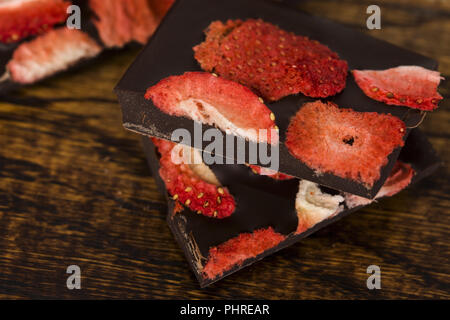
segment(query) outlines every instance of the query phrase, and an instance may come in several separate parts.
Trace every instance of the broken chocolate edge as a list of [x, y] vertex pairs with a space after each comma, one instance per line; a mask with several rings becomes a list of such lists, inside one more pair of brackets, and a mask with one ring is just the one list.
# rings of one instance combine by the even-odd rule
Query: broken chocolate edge
[[[146, 89], [167, 77], [190, 71], [200, 71], [199, 67], [193, 56], [192, 47], [204, 41], [203, 30], [214, 20], [258, 18], [277, 25], [285, 30], [317, 40], [339, 54], [340, 58], [348, 61], [350, 70], [363, 68], [380, 69], [396, 66], [400, 60], [403, 64], [417, 65], [436, 70], [438, 65], [437, 61], [422, 55], [373, 37], [324, 18], [314, 16], [299, 10], [293, 10], [288, 6], [266, 1], [249, 0], [245, 2], [231, 0], [226, 2], [211, 0], [211, 5], [206, 7], [200, 0], [178, 0], [146, 46], [131, 65], [115, 87], [116, 94], [121, 95], [127, 92], [131, 95], [143, 95]], [[366, 111], [361, 103], [367, 104], [371, 112], [391, 113], [405, 121], [407, 127], [412, 127], [420, 121], [420, 113], [410, 112], [409, 108], [389, 106], [369, 98], [358, 88], [351, 74], [347, 78], [347, 86], [344, 91], [330, 99], [343, 108], [351, 108], [357, 111]], [[382, 186], [399, 153], [391, 153], [390, 162], [382, 168], [383, 177], [368, 190], [360, 183], [347, 180], [327, 173], [317, 178], [311, 178], [313, 170], [309, 171], [311, 175], [290, 174], [367, 198], [373, 198]], [[143, 134], [152, 135], [168, 139], [168, 130], [156, 131], [154, 125], [146, 128], [141, 118], [145, 115], [141, 114], [135, 123], [124, 121], [124, 126], [133, 131]], [[270, 109], [275, 113], [277, 121], [284, 121], [277, 113], [294, 102], [297, 106], [309, 100], [302, 96], [291, 96], [270, 105]], [[175, 34], [179, 34], [182, 26], [187, 36], [179, 43], [174, 43], [176, 50], [169, 51], [164, 49]], [[376, 48], [365, 58], [360, 58], [358, 53], [366, 46]], [[151, 67], [152, 72], [143, 75], [141, 71]], [[190, 21], [189, 26], [183, 26], [184, 21]], [[282, 138], [284, 129], [280, 127], [280, 135]], [[358, 40], [356, 48], [353, 38]], [[347, 184], [353, 184], [350, 189]], [[344, 185], [345, 189], [338, 186]], [[161, 52], [165, 53], [162, 57]]]
[[[122, 111], [123, 126], [127, 129], [142, 135], [170, 140], [171, 132], [179, 128], [185, 128], [194, 136], [194, 126], [196, 122], [187, 118], [170, 116], [161, 111], [155, 107], [151, 107], [143, 94], [125, 91], [116, 88], [115, 92], [117, 95]], [[280, 154], [279, 163], [281, 172], [314, 182], [327, 187], [361, 196], [370, 199], [374, 198], [386, 180], [396, 161], [403, 147], [396, 147], [387, 157], [387, 163], [380, 170], [380, 178], [375, 182], [371, 188], [367, 188], [363, 183], [353, 180], [340, 177], [331, 173], [317, 174], [314, 170], [298, 159], [293, 156], [288, 150], [284, 142], [279, 142]], [[216, 127], [202, 124], [202, 131]], [[407, 129], [403, 138], [405, 142], [411, 130]], [[210, 143], [204, 140], [202, 148], [204, 148]], [[219, 154], [223, 158], [227, 158], [226, 154]], [[234, 159], [237, 153], [234, 149]], [[228, 135], [223, 133], [224, 137]]]
[[[368, 205], [359, 206], [351, 209], [347, 209], [332, 217], [318, 223], [300, 234], [288, 234], [284, 240], [276, 246], [267, 250], [256, 256], [245, 260], [240, 264], [235, 265], [218, 276], [213, 279], [204, 278], [195, 263], [195, 257], [186, 243], [187, 239], [183, 238], [178, 227], [176, 225], [177, 222], [172, 218], [175, 201], [169, 197], [164, 184], [158, 173], [159, 167], [159, 160], [152, 142], [146, 137], [142, 137], [142, 141], [147, 161], [160, 190], [162, 190], [169, 204], [169, 210], [166, 220], [176, 240], [183, 251], [187, 259], [189, 264], [202, 288], [222, 279], [227, 276], [268, 256], [295, 243], [304, 238], [350, 214]], [[433, 173], [441, 164], [441, 160], [437, 157], [436, 153], [427, 139], [424, 134], [416, 128], [410, 138], [415, 140], [408, 145], [409, 152], [413, 153], [417, 153], [417, 148], [427, 150], [427, 155], [420, 154], [421, 158], [417, 161], [421, 163], [416, 166], [412, 163], [415, 168], [416, 173], [411, 182], [410, 186], [418, 182]], [[188, 219], [184, 216], [185, 220]]]

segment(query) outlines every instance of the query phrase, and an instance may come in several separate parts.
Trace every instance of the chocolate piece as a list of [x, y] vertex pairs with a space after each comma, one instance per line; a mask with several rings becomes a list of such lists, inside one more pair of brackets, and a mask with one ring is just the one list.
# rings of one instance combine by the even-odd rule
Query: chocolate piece
[[[128, 70], [115, 89], [123, 111], [123, 123], [126, 128], [145, 135], [169, 139], [174, 129], [187, 128], [193, 137], [194, 121], [165, 114], [144, 98], [145, 90], [167, 77], [182, 74], [187, 71], [201, 71], [200, 67], [193, 57], [192, 47], [204, 40], [203, 30], [213, 21], [218, 20], [260, 18], [268, 22], [278, 25], [283, 29], [319, 41], [338, 54], [340, 58], [347, 61], [350, 69], [386, 69], [400, 64], [421, 66], [433, 70], [437, 69], [437, 62], [431, 59], [373, 38], [330, 21], [309, 15], [269, 2], [249, 0], [244, 2], [236, 0], [223, 1], [217, 0], [209, 1], [207, 7], [202, 0], [179, 0], [166, 17], [149, 43]], [[280, 172], [306, 179], [332, 188], [369, 198], [373, 198], [386, 180], [396, 161], [401, 150], [397, 147], [389, 156], [387, 165], [382, 168], [379, 179], [370, 189], [360, 183], [328, 174], [317, 176], [315, 172], [289, 153], [284, 144], [286, 131], [290, 118], [294, 116], [300, 105], [315, 100], [301, 95], [293, 95], [268, 105], [275, 116], [276, 123], [280, 130]], [[407, 127], [411, 127], [420, 122], [421, 116], [419, 111], [403, 107], [385, 105], [366, 96], [355, 83], [353, 77], [348, 76], [345, 91], [327, 100], [357, 111], [390, 113], [404, 121]], [[410, 131], [406, 130], [405, 140]], [[204, 131], [211, 127], [203, 126]], [[227, 153], [218, 155], [227, 157]], [[209, 144], [204, 142], [203, 148]], [[178, 36], [183, 31], [183, 37]]]
[[[3, 75], [6, 70], [6, 65], [11, 58], [14, 51], [17, 48], [18, 44], [16, 43], [8, 44], [0, 43], [0, 75]], [[0, 85], [1, 87], [1, 83], [0, 81]]]
[[[276, 180], [269, 177], [255, 174], [246, 165], [215, 165], [209, 166], [222, 184], [227, 186], [236, 199], [236, 211], [229, 218], [218, 220], [199, 215], [183, 207], [182, 211], [175, 214], [174, 209], [176, 202], [169, 198], [164, 183], [158, 175], [159, 165], [158, 155], [148, 137], [143, 137], [144, 150], [148, 161], [159, 188], [166, 196], [169, 204], [168, 223], [177, 241], [184, 252], [201, 286], [206, 286], [281, 249], [289, 246], [307, 236], [358, 209], [362, 206], [351, 209], [345, 208], [339, 213], [333, 217], [320, 222], [304, 232], [296, 234], [298, 223], [295, 201], [299, 183], [299, 179], [283, 180]], [[286, 238], [273, 247], [224, 271], [222, 275], [212, 279], [207, 278], [203, 273], [203, 269], [208, 260], [211, 248], [220, 248], [220, 245], [243, 234], [253, 233], [258, 230], [267, 230], [270, 226], [276, 234]], [[399, 158], [403, 162], [410, 164], [416, 173], [410, 184], [416, 183], [433, 172], [441, 164], [427, 138], [416, 128], [411, 133]], [[323, 192], [337, 194], [335, 191], [323, 188]]]

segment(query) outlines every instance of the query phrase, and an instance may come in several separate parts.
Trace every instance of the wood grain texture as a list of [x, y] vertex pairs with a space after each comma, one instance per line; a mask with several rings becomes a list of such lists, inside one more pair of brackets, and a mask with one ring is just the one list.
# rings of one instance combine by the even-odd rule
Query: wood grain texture
[[[450, 272], [449, 227], [450, 223], [449, 170], [446, 164], [430, 178], [390, 199], [383, 200], [342, 220], [295, 245], [263, 260], [205, 289], [200, 289], [181, 251], [176, 244], [165, 221], [166, 205], [150, 174], [140, 144], [140, 137], [125, 131], [121, 125], [121, 115], [112, 88], [136, 55], [136, 49], [107, 54], [95, 64], [24, 89], [1, 98], [0, 107], [0, 298], [168, 298], [198, 299], [203, 298], [313, 299], [376, 298], [450, 298]], [[448, 1], [417, 0], [411, 1], [377, 1], [382, 9], [382, 31], [365, 31], [365, 8], [373, 1], [355, 1], [307, 0], [297, 6], [314, 14], [338, 21], [377, 37], [435, 58], [441, 62], [440, 72], [450, 78], [450, 7]], [[450, 136], [450, 81], [445, 80], [440, 90], [446, 98], [438, 111], [428, 116], [422, 127], [446, 163], [450, 160], [449, 142]], [[366, 267], [373, 264], [380, 265], [382, 272], [382, 290], [369, 291], [366, 287]], [[66, 267], [72, 264], [80, 265], [82, 272], [82, 290], [66, 289]]]

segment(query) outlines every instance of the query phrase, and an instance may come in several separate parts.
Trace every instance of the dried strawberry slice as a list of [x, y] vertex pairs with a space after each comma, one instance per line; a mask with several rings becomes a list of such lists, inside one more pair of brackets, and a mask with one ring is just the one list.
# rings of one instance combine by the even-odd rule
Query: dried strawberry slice
[[391, 115], [365, 112], [357, 112], [350, 109], [340, 109], [334, 104], [317, 101], [304, 104], [291, 121], [286, 135], [286, 145], [291, 154], [318, 172], [330, 172], [343, 178], [359, 181], [368, 186], [372, 186], [380, 177], [380, 170], [388, 161], [387, 157], [396, 148], [404, 145], [403, 137], [405, 132], [405, 124], [399, 119]]
[[204, 276], [209, 279], [213, 279], [221, 275], [228, 270], [230, 270], [233, 266], [240, 265], [246, 260], [255, 257], [267, 250], [276, 246], [285, 239], [285, 236], [274, 231], [272, 227], [265, 229], [256, 230], [252, 233], [243, 233], [236, 237], [231, 239], [220, 245], [209, 250], [209, 255], [208, 260], [203, 269]]
[[326, 97], [334, 95], [345, 88], [348, 67], [346, 61], [340, 60], [337, 54], [318, 42], [283, 30], [272, 24], [259, 20], [250, 19], [245, 21], [237, 20], [230, 20], [225, 23], [218, 21], [212, 22], [206, 32], [206, 41], [194, 47], [195, 57], [203, 70], [216, 73], [228, 79], [239, 82], [249, 87], [269, 101], [275, 101], [285, 96], [301, 92], [305, 95], [313, 97]]
[[45, 34], [38, 37], [29, 42], [25, 42], [18, 47], [13, 54], [12, 60], [7, 64], [7, 68], [12, 78], [16, 82], [26, 84], [31, 83], [63, 70], [84, 58], [90, 58], [95, 56], [100, 53], [102, 49], [96, 42], [83, 32], [78, 30], [72, 30], [65, 28], [60, 28], [49, 31]]
[[157, 27], [159, 20], [151, 8], [147, 0], [111, 0], [107, 1], [103, 0], [89, 0], [89, 5], [96, 16], [94, 23], [105, 46], [110, 47], [120, 47], [134, 40], [142, 44], [146, 43], [148, 39], [154, 32]]
[[274, 171], [270, 169], [255, 165], [249, 165], [251, 164], [247, 165], [250, 167], [255, 174], [268, 176], [276, 180], [287, 180], [294, 179], [294, 177], [280, 172]]
[[[221, 219], [229, 216], [235, 211], [235, 201], [233, 197], [226, 188], [220, 186], [218, 180], [209, 168], [204, 163], [190, 164], [195, 161], [185, 161], [191, 159], [195, 154], [195, 150], [172, 142], [155, 138], [151, 138], [161, 155], [159, 172], [161, 177], [164, 181], [168, 192], [173, 198], [193, 211], [206, 216]], [[172, 160], [174, 156], [180, 157], [180, 163], [176, 163]], [[184, 158], [189, 156], [189, 159]]]
[[405, 188], [409, 185], [415, 173], [414, 169], [408, 164], [404, 163], [400, 161], [397, 161], [389, 177], [386, 181], [381, 189], [378, 193], [376, 197], [377, 198], [392, 196], [396, 194]]
[[364, 198], [352, 194], [346, 193], [345, 196], [345, 200], [346, 204], [349, 208], [353, 208], [358, 206], [367, 205], [373, 202], [376, 199], [392, 196], [396, 194], [404, 189], [410, 184], [412, 179], [415, 174], [414, 169], [408, 164], [404, 163], [400, 161], [397, 161], [390, 175], [374, 199], [374, 200]]
[[437, 92], [437, 88], [442, 78], [439, 72], [426, 69], [419, 66], [401, 66], [381, 71], [373, 70], [352, 70], [356, 82], [366, 95], [375, 100], [391, 105], [407, 106], [413, 108], [428, 111], [432, 111], [438, 107], [438, 103], [443, 97]]
[[[275, 116], [260, 99], [247, 88], [235, 82], [203, 72], [188, 72], [183, 75], [169, 77], [148, 89], [145, 95], [145, 99], [151, 99], [156, 107], [171, 115], [187, 117], [205, 124], [214, 125], [229, 134], [233, 134], [257, 142], [268, 142], [274, 144], [278, 143], [278, 132], [275, 123]], [[262, 128], [266, 131], [258, 131]]]
[[344, 209], [343, 203], [345, 198], [339, 194], [333, 195], [322, 192], [318, 184], [305, 180], [300, 180], [299, 185], [299, 190], [296, 196], [295, 205], [298, 218], [298, 225], [296, 234], [302, 233], [316, 224], [322, 221], [334, 216], [339, 213]]
[[56, 24], [63, 22], [67, 16], [67, 8], [71, 3], [70, 1], [56, 0], [7, 0], [5, 1], [0, 1], [0, 42], [7, 43], [16, 42], [31, 35], [39, 34], [51, 29]]

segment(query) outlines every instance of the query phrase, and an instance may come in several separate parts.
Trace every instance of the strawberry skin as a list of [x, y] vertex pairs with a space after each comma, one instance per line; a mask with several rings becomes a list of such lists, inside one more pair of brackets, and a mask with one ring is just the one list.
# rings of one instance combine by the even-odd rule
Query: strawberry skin
[[71, 1], [55, 0], [20, 0], [16, 1], [7, 1], [0, 4], [0, 42], [6, 43], [17, 42], [29, 36], [39, 34], [51, 29], [54, 25], [64, 22], [67, 16], [67, 7], [71, 5]]
[[361, 182], [367, 186], [371, 186], [380, 178], [380, 170], [388, 161], [388, 156], [396, 148], [404, 145], [403, 137], [406, 129], [404, 122], [394, 116], [372, 112], [357, 112], [350, 109], [340, 109], [334, 104], [317, 101], [304, 104], [291, 121], [286, 134], [286, 145], [291, 154], [318, 172], [330, 172], [340, 177]]
[[[171, 76], [161, 81], [147, 90], [145, 98], [153, 101], [153, 104], [165, 113], [176, 116], [183, 116], [210, 125], [214, 125], [229, 134], [233, 134], [257, 142], [267, 142], [273, 144], [278, 144], [278, 129], [275, 123], [275, 116], [267, 106], [252, 91], [240, 84], [205, 72], [188, 72], [180, 76]], [[258, 129], [265, 129], [267, 132], [259, 132]]]
[[409, 185], [415, 173], [414, 169], [408, 164], [400, 161], [397, 161], [391, 173], [386, 181], [383, 185], [382, 189], [377, 194], [376, 198], [393, 196], [405, 188]]
[[251, 168], [252, 172], [259, 175], [263, 175], [267, 176], [276, 180], [287, 180], [294, 179], [294, 177], [280, 172], [274, 171], [270, 169], [264, 168], [260, 166], [256, 165], [247, 165]]
[[209, 251], [209, 255], [208, 260], [203, 269], [204, 278], [213, 279], [221, 275], [228, 270], [230, 270], [233, 266], [242, 264], [246, 260], [255, 257], [267, 250], [276, 246], [285, 239], [285, 236], [274, 231], [273, 227], [269, 227], [266, 229], [262, 229], [256, 230], [252, 233], [244, 233], [223, 243], [216, 247], [212, 247]]
[[173, 199], [186, 206], [191, 210], [209, 217], [221, 219], [229, 216], [235, 211], [235, 201], [233, 197], [226, 188], [209, 183], [204, 180], [193, 171], [187, 163], [175, 164], [171, 158], [172, 150], [176, 144], [172, 142], [155, 138], [151, 138], [157, 148], [161, 156], [159, 173], [165, 184], [167, 190]]
[[195, 57], [203, 70], [216, 73], [224, 77], [241, 83], [249, 87], [269, 101], [275, 101], [285, 96], [300, 93], [312, 97], [326, 97], [334, 95], [345, 88], [348, 67], [346, 61], [339, 59], [337, 54], [318, 42], [283, 30], [276, 26], [259, 19], [250, 19], [245, 21], [239, 20], [230, 20], [225, 23], [218, 21], [212, 22], [206, 32], [206, 41], [194, 47]]
[[94, 23], [105, 46], [110, 47], [121, 47], [132, 41], [136, 41], [142, 44], [146, 43], [148, 39], [156, 29], [159, 21], [159, 19], [150, 7], [148, 0], [93, 0], [89, 0], [89, 5], [96, 16]]
[[391, 105], [405, 106], [426, 111], [432, 111], [438, 107], [438, 103], [443, 97], [436, 91], [442, 78], [439, 72], [430, 70], [417, 66], [399, 66], [399, 67], [383, 70], [353, 70], [352, 72], [357, 84], [367, 96], [375, 100]]
[[373, 200], [357, 196], [349, 193], [345, 193], [345, 200], [346, 204], [350, 209], [355, 207], [364, 205], [368, 205], [377, 199], [384, 197], [389, 197], [394, 195], [398, 193], [404, 189], [410, 184], [415, 173], [414, 169], [408, 164], [400, 161], [397, 161], [391, 173], [388, 178], [385, 182], [382, 187]]
[[12, 60], [6, 65], [13, 81], [24, 84], [29, 84], [58, 72], [64, 70], [80, 60], [84, 58], [90, 58], [99, 54], [102, 49], [98, 44], [85, 33], [79, 30], [71, 30], [64, 27], [58, 29], [54, 29], [28, 42], [23, 43], [17, 48], [13, 54]]

